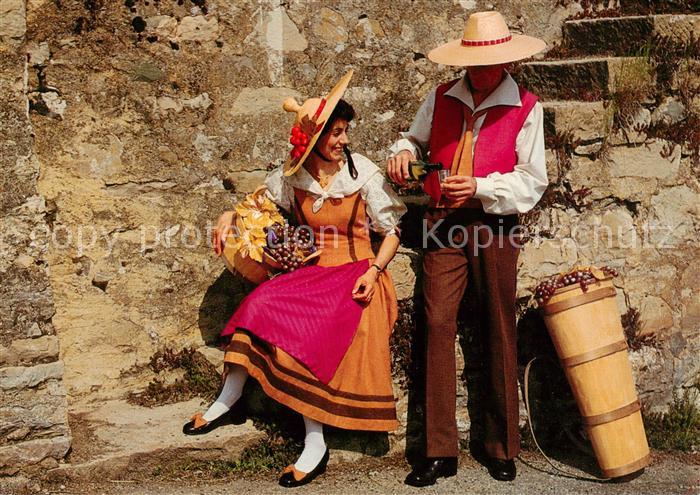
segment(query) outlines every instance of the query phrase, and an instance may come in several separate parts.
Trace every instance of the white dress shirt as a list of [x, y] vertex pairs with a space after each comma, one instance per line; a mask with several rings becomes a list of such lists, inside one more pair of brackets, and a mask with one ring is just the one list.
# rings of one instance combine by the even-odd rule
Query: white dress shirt
[[[542, 105], [538, 101], [530, 112], [516, 138], [517, 162], [513, 171], [504, 174], [494, 172], [483, 178], [477, 177], [475, 197], [481, 201], [485, 212], [500, 215], [524, 213], [532, 209], [542, 196], [548, 184], [545, 155]], [[436, 87], [430, 93], [419, 109], [408, 132], [400, 132], [401, 138], [390, 149], [390, 157], [403, 150], [409, 150], [418, 158], [425, 157], [428, 153], [436, 94]], [[475, 110], [472, 94], [466, 81], [466, 75], [444, 94], [457, 98], [475, 112], [499, 105], [522, 106], [518, 86], [508, 73], [500, 84]], [[474, 147], [478, 139], [479, 131], [486, 117], [485, 114], [475, 121], [472, 142]]]
[[315, 199], [311, 209], [315, 213], [319, 211], [327, 198], [340, 199], [355, 193], [359, 190], [362, 198], [366, 204], [366, 213], [370, 220], [369, 229], [386, 236], [397, 233], [397, 227], [402, 216], [406, 211], [406, 207], [385, 179], [378, 166], [362, 154], [352, 153], [353, 162], [358, 173], [358, 178], [352, 179], [347, 164], [343, 165], [326, 190], [322, 189], [320, 185], [303, 166], [293, 176], [284, 176], [282, 165], [272, 171], [265, 180], [268, 196], [284, 210], [291, 212], [294, 199], [294, 188], [308, 192]]

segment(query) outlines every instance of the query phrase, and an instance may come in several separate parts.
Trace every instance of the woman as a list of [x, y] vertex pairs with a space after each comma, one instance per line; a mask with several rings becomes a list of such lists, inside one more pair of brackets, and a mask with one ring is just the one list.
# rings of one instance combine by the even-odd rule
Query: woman
[[[285, 469], [279, 481], [283, 487], [304, 485], [326, 470], [329, 454], [323, 438], [323, 423], [350, 430], [393, 431], [397, 424], [390, 369], [389, 339], [397, 314], [396, 298], [391, 278], [385, 270], [399, 246], [398, 223], [405, 209], [376, 166], [366, 157], [348, 151], [348, 127], [355, 114], [353, 108], [341, 98], [351, 76], [350, 71], [324, 99], [310, 99], [300, 106], [293, 101], [285, 101], [284, 109], [296, 112], [296, 129], [292, 132], [294, 147], [285, 165], [272, 172], [265, 181], [271, 198], [281, 208], [294, 214], [300, 224], [309, 226], [314, 230], [316, 246], [321, 252], [317, 263], [277, 277], [262, 284], [245, 299], [221, 334], [233, 335], [225, 354], [224, 384], [220, 396], [203, 415], [199, 412], [182, 430], [187, 434], [204, 434], [222, 422], [240, 396], [246, 379], [251, 375], [269, 396], [303, 415], [306, 432], [304, 450], [297, 461]], [[222, 251], [221, 239], [233, 216], [231, 211], [221, 216], [214, 238], [217, 255]], [[385, 236], [376, 256], [371, 248], [369, 229]]]

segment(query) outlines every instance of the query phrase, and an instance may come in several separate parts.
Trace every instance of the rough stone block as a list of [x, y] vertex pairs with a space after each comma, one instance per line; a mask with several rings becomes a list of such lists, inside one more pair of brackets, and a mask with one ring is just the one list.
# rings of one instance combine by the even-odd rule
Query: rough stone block
[[611, 177], [628, 177], [655, 178], [665, 180], [673, 180], [678, 174], [680, 163], [680, 154], [667, 158], [661, 157], [662, 143], [654, 143], [648, 146], [622, 147], [616, 147], [612, 148], [609, 158]]
[[26, 13], [24, 0], [2, 0], [0, 3], [0, 45], [4, 44], [13, 45], [19, 45], [24, 37], [27, 28], [26, 23]]
[[662, 36], [670, 38], [679, 42], [687, 42], [694, 38], [697, 41], [700, 36], [700, 15], [696, 14], [690, 15], [678, 15], [669, 14], [654, 16], [655, 24], [655, 33]]
[[674, 322], [673, 316], [673, 312], [669, 305], [661, 298], [652, 295], [648, 295], [643, 298], [639, 309], [641, 322], [640, 333], [643, 335], [657, 334], [672, 327]]
[[60, 381], [53, 380], [40, 387], [17, 390], [0, 391], [0, 445], [7, 443], [59, 436], [68, 434], [66, 393]]
[[282, 113], [282, 102], [289, 97], [294, 97], [298, 100], [302, 97], [297, 91], [286, 88], [280, 88], [265, 87], [261, 88], [243, 88], [233, 102], [230, 111], [230, 116], [253, 115], [257, 115], [261, 113]]
[[58, 358], [59, 348], [58, 338], [54, 336], [44, 336], [34, 339], [22, 339], [13, 341], [8, 347], [0, 346], [0, 366], [10, 366], [25, 365], [50, 361], [54, 361]]
[[696, 358], [700, 352], [700, 332], [694, 334], [677, 332], [679, 333], [673, 335], [678, 338], [679, 345], [674, 354], [678, 360], [675, 369], [674, 386], [679, 388], [681, 387], [686, 388], [696, 386], [700, 372], [700, 360]]
[[700, 215], [700, 195], [684, 185], [661, 190], [651, 201], [652, 207], [649, 223], [649, 239], [657, 249], [668, 249], [684, 244], [692, 245], [697, 242], [698, 233], [694, 225]]
[[596, 102], [551, 101], [543, 103], [545, 121], [551, 133], [560, 133], [571, 132], [574, 140], [588, 141], [603, 138], [607, 127], [606, 122], [609, 118], [609, 113], [602, 101]]
[[534, 93], [544, 100], [574, 100], [590, 102], [608, 98], [611, 92], [615, 90], [615, 86], [619, 86], [621, 77], [634, 78], [634, 84], [653, 84], [653, 74], [647, 74], [648, 67], [643, 59], [630, 57], [592, 58], [523, 63], [517, 76], [518, 80]]
[[17, 444], [0, 447], [0, 474], [13, 474], [30, 465], [35, 465], [40, 463], [46, 459], [53, 459], [58, 460], [64, 458], [70, 447], [71, 439], [68, 435], [54, 438], [34, 440]]
[[608, 58], [593, 58], [591, 59], [531, 62], [523, 64], [518, 75], [518, 79], [524, 86], [544, 100], [565, 100], [596, 101], [607, 97], [609, 93], [610, 74]]
[[183, 17], [175, 31], [175, 38], [179, 41], [194, 41], [198, 42], [213, 41], [218, 37], [218, 21], [216, 17], [194, 16]]
[[388, 267], [390, 273], [396, 290], [397, 299], [401, 300], [413, 297], [416, 289], [416, 276], [419, 269], [420, 256], [413, 250], [401, 247]]
[[52, 363], [39, 365], [31, 367], [14, 367], [0, 368], [0, 389], [4, 390], [21, 388], [34, 387], [51, 379], [61, 379], [63, 375], [64, 367], [62, 360]]
[[285, 52], [304, 51], [308, 46], [308, 42], [296, 25], [290, 18], [285, 9], [281, 7], [268, 13], [262, 34], [264, 44], [271, 49], [280, 52]]
[[640, 15], [619, 17], [577, 20], [565, 22], [562, 27], [563, 41], [565, 46], [573, 50], [591, 55], [605, 55], [628, 56], [642, 54], [650, 40], [656, 35], [680, 42], [689, 41], [693, 35], [697, 38], [700, 31], [700, 15], [678, 15], [660, 14], [661, 15], [638, 16]]
[[333, 45], [346, 42], [348, 38], [348, 35], [344, 19], [340, 13], [332, 9], [323, 6], [320, 10], [320, 17], [313, 29], [314, 34], [327, 43]]
[[591, 55], [600, 55], [609, 54], [621, 56], [637, 54], [641, 50], [651, 37], [654, 31], [654, 18], [650, 16], [631, 16], [625, 17], [594, 19], [585, 19], [565, 22], [562, 28], [564, 46]]
[[8, 346], [10, 342], [18, 338], [25, 338], [50, 333], [52, 330], [50, 322], [54, 313], [53, 300], [48, 278], [45, 267], [34, 265], [26, 269], [21, 268], [16, 265], [12, 265], [3, 273], [0, 285], [0, 345]]
[[673, 357], [669, 350], [650, 346], [643, 346], [638, 350], [629, 352], [630, 361], [637, 386], [636, 388], [644, 404], [651, 407], [664, 407], [673, 397]]

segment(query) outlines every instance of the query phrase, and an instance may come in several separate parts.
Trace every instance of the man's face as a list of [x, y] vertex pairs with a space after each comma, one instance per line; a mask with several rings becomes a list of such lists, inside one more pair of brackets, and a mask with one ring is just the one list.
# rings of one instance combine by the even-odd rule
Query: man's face
[[489, 92], [495, 89], [500, 83], [503, 77], [506, 64], [496, 64], [498, 65], [478, 66], [467, 67], [467, 72], [471, 86], [475, 91]]

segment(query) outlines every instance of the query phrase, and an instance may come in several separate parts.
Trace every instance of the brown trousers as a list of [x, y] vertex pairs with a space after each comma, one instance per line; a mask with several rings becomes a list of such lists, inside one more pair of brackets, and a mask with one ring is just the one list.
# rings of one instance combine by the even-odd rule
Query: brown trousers
[[424, 291], [427, 329], [426, 406], [425, 412], [427, 457], [452, 457], [458, 455], [458, 434], [456, 420], [456, 367], [455, 344], [458, 310], [466, 289], [469, 269], [473, 281], [479, 312], [468, 317], [478, 319], [476, 326], [484, 333], [486, 356], [486, 392], [483, 405], [484, 446], [488, 455], [501, 459], [513, 459], [519, 452], [519, 419], [515, 303], [519, 244], [509, 234], [518, 221], [516, 215], [502, 216], [486, 214], [480, 209], [442, 209], [430, 208], [424, 218]]

